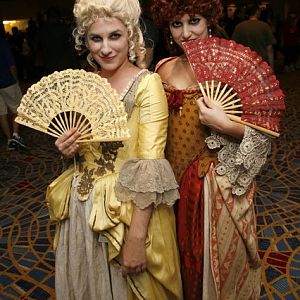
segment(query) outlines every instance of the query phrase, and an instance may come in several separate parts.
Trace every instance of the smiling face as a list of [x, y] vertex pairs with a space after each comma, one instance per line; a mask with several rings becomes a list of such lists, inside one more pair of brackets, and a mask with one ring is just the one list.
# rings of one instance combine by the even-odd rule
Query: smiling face
[[114, 73], [118, 69], [129, 62], [128, 57], [128, 31], [125, 25], [118, 19], [113, 17], [114, 18], [99, 18], [88, 28], [87, 33], [87, 46], [93, 58], [101, 67], [101, 73]]
[[182, 43], [191, 40], [199, 38], [203, 39], [208, 37], [207, 22], [205, 18], [200, 15], [191, 16], [185, 13], [181, 18], [177, 18], [173, 20], [169, 23], [169, 27], [174, 41], [177, 44], [182, 48]]

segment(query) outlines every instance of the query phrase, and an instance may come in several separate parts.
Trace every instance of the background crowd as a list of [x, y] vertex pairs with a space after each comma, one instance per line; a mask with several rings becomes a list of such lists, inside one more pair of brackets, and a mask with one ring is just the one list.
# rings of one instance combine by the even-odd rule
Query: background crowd
[[[67, 16], [61, 15], [59, 7], [49, 7], [47, 11], [41, 12], [36, 16], [29, 19], [27, 29], [24, 31], [19, 30], [18, 27], [13, 27], [11, 32], [6, 32], [6, 38], [10, 45], [17, 65], [19, 79], [24, 80], [35, 80], [56, 70], [60, 71], [67, 68], [73, 68], [86, 67], [84, 54], [74, 52], [74, 44], [71, 33], [74, 27], [74, 21]], [[300, 67], [298, 59], [300, 36], [299, 38], [300, 26], [299, 15], [293, 11], [288, 12], [287, 17], [283, 20], [275, 16], [273, 8], [269, 5], [265, 8], [261, 8], [257, 15], [257, 19], [265, 24], [269, 29], [272, 35], [273, 40], [271, 45], [274, 52], [274, 59], [281, 62], [275, 66], [275, 72], [290, 72]], [[153, 23], [151, 14], [145, 9], [141, 22], [141, 26], [145, 36], [146, 47], [148, 51], [147, 59], [149, 68], [153, 69], [157, 61], [164, 57], [171, 55], [170, 50], [165, 48], [164, 38], [160, 33]], [[251, 7], [249, 11], [249, 6], [244, 5], [237, 7], [232, 16], [228, 16], [226, 8], [223, 12], [223, 16], [219, 22], [221, 36], [227, 38], [235, 39], [234, 31], [237, 27], [237, 25], [248, 20], [253, 17]]]

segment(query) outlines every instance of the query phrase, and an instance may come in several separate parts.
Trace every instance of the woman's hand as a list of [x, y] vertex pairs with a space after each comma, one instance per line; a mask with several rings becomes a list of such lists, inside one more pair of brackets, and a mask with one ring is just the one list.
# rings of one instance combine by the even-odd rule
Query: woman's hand
[[205, 97], [202, 97], [196, 100], [199, 110], [199, 118], [202, 124], [207, 126], [217, 131], [222, 132], [224, 128], [228, 127], [229, 123], [231, 122], [222, 109], [212, 102]]
[[125, 278], [128, 275], [136, 275], [146, 270], [147, 265], [146, 256], [146, 247], [145, 242], [146, 242], [145, 238], [142, 238], [138, 236], [135, 236], [129, 232], [125, 243], [122, 252], [122, 274]]
[[72, 158], [77, 152], [79, 148], [79, 146], [76, 142], [76, 141], [80, 136], [80, 134], [76, 128], [72, 128], [64, 133], [55, 141], [55, 145], [64, 157], [68, 158]]
[[125, 278], [128, 275], [136, 275], [146, 270], [147, 266], [146, 253], [146, 239], [148, 231], [148, 227], [152, 213], [153, 209], [153, 205], [148, 206], [147, 208], [141, 209], [134, 205], [131, 222], [126, 239], [125, 243], [122, 250], [122, 274]]
[[244, 132], [244, 125], [231, 121], [222, 109], [212, 102], [205, 97], [202, 97], [196, 100], [199, 110], [199, 119], [201, 123], [220, 133], [225, 134], [232, 136], [236, 138], [242, 139]]

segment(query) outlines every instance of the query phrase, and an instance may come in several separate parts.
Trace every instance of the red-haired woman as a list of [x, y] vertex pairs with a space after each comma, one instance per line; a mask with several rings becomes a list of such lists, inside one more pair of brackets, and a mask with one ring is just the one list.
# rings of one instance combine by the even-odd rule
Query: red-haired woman
[[177, 47], [180, 55], [162, 60], [157, 66], [157, 71], [161, 76], [168, 99], [169, 107], [169, 127], [166, 153], [180, 184], [180, 199], [177, 209], [177, 218], [178, 234], [185, 299], [232, 299], [236, 300], [257, 299], [260, 293], [260, 263], [257, 244], [255, 215], [253, 203], [254, 178], [266, 160], [270, 142], [267, 136], [247, 126], [230, 121], [223, 111], [205, 98], [203, 98], [187, 59], [182, 50], [182, 43], [192, 39], [205, 39], [211, 34], [216, 34], [216, 23], [222, 11], [220, 0], [153, 0], [152, 11], [157, 25], [164, 30], [166, 38], [171, 48]]

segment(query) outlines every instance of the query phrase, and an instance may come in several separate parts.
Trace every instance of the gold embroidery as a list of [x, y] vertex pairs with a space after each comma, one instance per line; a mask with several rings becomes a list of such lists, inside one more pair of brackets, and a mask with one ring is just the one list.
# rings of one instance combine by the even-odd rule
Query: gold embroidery
[[120, 147], [124, 147], [122, 142], [104, 142], [99, 144], [97, 151], [99, 151], [98, 155], [99, 159], [94, 158], [92, 166], [88, 162], [88, 161], [84, 155], [78, 156], [79, 169], [80, 177], [78, 185], [78, 192], [79, 198], [83, 201], [87, 200], [87, 197], [90, 193], [93, 188], [96, 178], [103, 176], [110, 172], [113, 173], [115, 170], [114, 162], [116, 161], [118, 150]]
[[94, 176], [93, 178], [94, 169], [89, 170], [86, 165], [86, 167], [84, 167], [83, 174], [80, 181], [78, 185], [78, 189], [77, 190], [79, 195], [81, 196], [88, 195], [92, 188], [93, 188]]
[[98, 159], [100, 160], [94, 160], [96, 164], [97, 163], [98, 167], [95, 173], [95, 175], [99, 176], [103, 176], [104, 175], [108, 172], [114, 172], [114, 163], [117, 157], [117, 153], [119, 148], [124, 146], [122, 142], [104, 142], [106, 143], [101, 143], [102, 149], [102, 156]]

